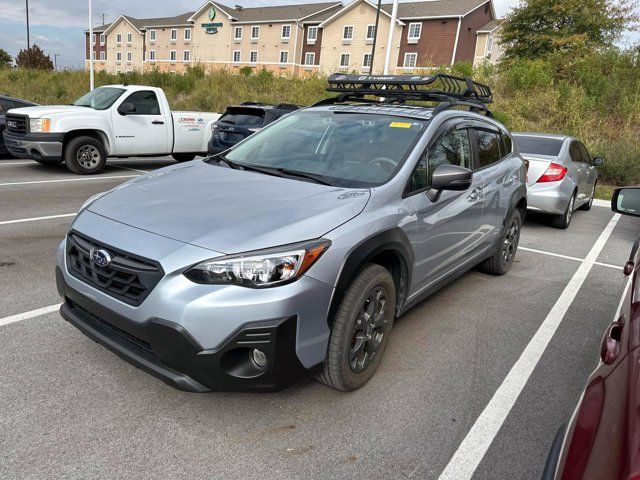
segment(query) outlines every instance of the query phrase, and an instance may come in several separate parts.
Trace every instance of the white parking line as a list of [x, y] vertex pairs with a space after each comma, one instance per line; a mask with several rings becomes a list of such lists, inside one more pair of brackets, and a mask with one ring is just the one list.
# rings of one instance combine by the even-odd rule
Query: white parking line
[[482, 460], [526, 384], [568, 310], [574, 300], [619, 220], [620, 215], [616, 213], [606, 227], [587, 256], [569, 282], [542, 324], [472, 427], [441, 474], [438, 480], [470, 480]]
[[0, 326], [3, 326], [44, 315], [58, 311], [61, 305], [61, 304], [54, 305], [23, 313], [7, 317], [0, 319]]
[[145, 170], [138, 169], [130, 167], [120, 165], [116, 164], [109, 164], [109, 166], [117, 168], [124, 169], [132, 171], [134, 171], [142, 173], [149, 173], [149, 171]]
[[88, 181], [109, 180], [122, 178], [124, 179], [137, 177], [140, 175], [119, 175], [117, 176], [98, 176], [84, 177], [65, 179], [50, 180], [30, 181], [18, 182], [4, 183], [0, 183], [0, 186], [11, 186], [26, 185], [41, 184], [60, 183], [67, 182]]
[[25, 223], [29, 222], [46, 220], [62, 218], [73, 217], [77, 215], [76, 213], [70, 213], [68, 214], [64, 214], [48, 216], [28, 218], [24, 219], [11, 220], [7, 221], [0, 221], [0, 225], [8, 225], [12, 224]]
[[[518, 249], [521, 250], [545, 255], [579, 262], [583, 262], [585, 259], [559, 254], [554, 253], [530, 248], [519, 246]], [[618, 270], [623, 270], [623, 267], [618, 266], [601, 262], [595, 262], [594, 265], [605, 267]]]
[[26, 165], [32, 165], [37, 163], [38, 162], [27, 160], [19, 162], [0, 162], [0, 166], [7, 166]]

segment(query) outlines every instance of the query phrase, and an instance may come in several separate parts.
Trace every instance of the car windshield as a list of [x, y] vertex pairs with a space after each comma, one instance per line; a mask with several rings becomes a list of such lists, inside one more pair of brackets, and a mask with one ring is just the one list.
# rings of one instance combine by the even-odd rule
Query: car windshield
[[426, 121], [384, 115], [364, 113], [308, 110], [294, 113], [274, 123], [268, 128], [250, 137], [228, 152], [224, 158], [236, 164], [300, 173], [314, 176], [331, 185], [350, 188], [364, 188], [378, 186], [392, 178], [410, 153], [427, 126]]
[[111, 87], [100, 87], [83, 96], [73, 104], [76, 106], [88, 107], [97, 110], [105, 110], [111, 107], [114, 103], [125, 91], [124, 89]]
[[563, 146], [564, 140], [560, 139], [529, 136], [521, 136], [515, 135], [514, 139], [520, 153], [525, 154], [551, 156], [558, 156]]

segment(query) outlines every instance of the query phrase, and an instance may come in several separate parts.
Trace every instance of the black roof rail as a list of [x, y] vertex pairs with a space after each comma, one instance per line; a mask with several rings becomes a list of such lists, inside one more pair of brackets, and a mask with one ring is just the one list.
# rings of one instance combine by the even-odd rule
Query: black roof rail
[[364, 97], [373, 96], [384, 98], [384, 103], [392, 103], [401, 104], [407, 101], [418, 102], [436, 102], [440, 104], [434, 109], [434, 115], [455, 106], [467, 106], [474, 112], [483, 112], [487, 115], [493, 117], [487, 105], [493, 102], [493, 97], [490, 87], [466, 77], [462, 77], [441, 73], [429, 76], [407, 75], [388, 75], [384, 76], [368, 75], [355, 75], [335, 74], [328, 77], [329, 88], [325, 89], [329, 92], [339, 93], [338, 96], [320, 101], [315, 105], [328, 105], [353, 101], [369, 103], [381, 103]]

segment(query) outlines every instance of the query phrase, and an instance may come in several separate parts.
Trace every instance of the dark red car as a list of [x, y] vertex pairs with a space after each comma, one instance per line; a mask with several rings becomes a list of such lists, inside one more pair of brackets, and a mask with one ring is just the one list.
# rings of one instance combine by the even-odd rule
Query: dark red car
[[[543, 480], [640, 480], [640, 252], [640, 238], [635, 243], [624, 272], [628, 279], [628, 284], [613, 322], [605, 332], [600, 352], [601, 360], [596, 370], [589, 379], [581, 400], [567, 428], [562, 428], [557, 434], [552, 446], [543, 475]], [[613, 210], [624, 215], [640, 216], [640, 187], [619, 189], [615, 192], [612, 204]]]

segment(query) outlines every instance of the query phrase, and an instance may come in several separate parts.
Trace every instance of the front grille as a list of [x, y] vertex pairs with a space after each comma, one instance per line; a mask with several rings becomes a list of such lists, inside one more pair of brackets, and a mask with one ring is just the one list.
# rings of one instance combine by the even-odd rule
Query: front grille
[[[68, 234], [66, 247], [67, 257], [67, 265], [70, 273], [75, 277], [121, 301], [133, 306], [139, 306], [164, 276], [164, 272], [158, 263], [120, 251], [109, 246], [104, 245], [80, 235], [75, 232]], [[111, 257], [111, 262], [105, 266], [99, 266], [92, 259], [92, 251], [103, 250]]]
[[28, 116], [23, 115], [8, 114], [6, 117], [6, 128], [9, 133], [15, 134], [24, 135], [28, 132], [29, 128], [29, 120]]

